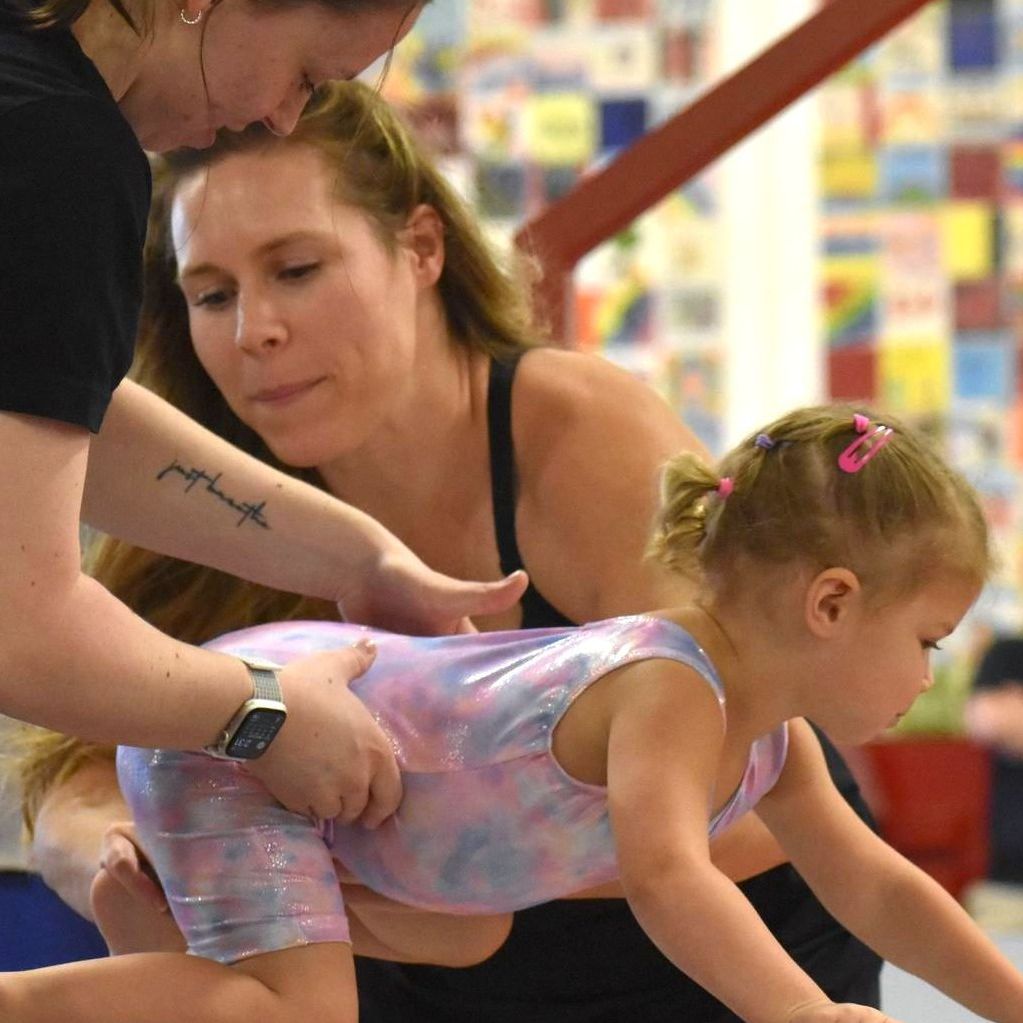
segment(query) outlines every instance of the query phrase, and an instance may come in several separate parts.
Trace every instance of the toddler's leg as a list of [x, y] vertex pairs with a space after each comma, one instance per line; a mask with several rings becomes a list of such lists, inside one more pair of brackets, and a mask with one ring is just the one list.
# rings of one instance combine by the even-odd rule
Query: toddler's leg
[[317, 826], [307, 818], [286, 810], [237, 763], [194, 753], [123, 748], [118, 752], [118, 772], [122, 790], [134, 814], [141, 845], [152, 861], [164, 887], [170, 908], [193, 953], [222, 962], [232, 962], [256, 954], [314, 943], [350, 940], [341, 894], [329, 852]]

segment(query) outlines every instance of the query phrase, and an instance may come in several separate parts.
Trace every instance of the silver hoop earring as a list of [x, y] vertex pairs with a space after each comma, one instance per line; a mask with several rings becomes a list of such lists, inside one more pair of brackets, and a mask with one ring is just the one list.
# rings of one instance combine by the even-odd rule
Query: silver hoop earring
[[186, 25], [193, 26], [199, 24], [203, 16], [203, 10], [200, 9], [192, 19], [186, 16], [184, 8], [179, 9], [180, 20]]

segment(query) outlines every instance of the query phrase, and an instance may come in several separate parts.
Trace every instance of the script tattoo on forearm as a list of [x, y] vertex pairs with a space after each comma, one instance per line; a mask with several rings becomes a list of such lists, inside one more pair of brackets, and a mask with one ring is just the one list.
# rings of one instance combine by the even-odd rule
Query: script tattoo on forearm
[[248, 521], [266, 530], [270, 527], [263, 514], [266, 502], [239, 502], [219, 488], [218, 482], [223, 473], [211, 474], [202, 468], [195, 467], [187, 468], [174, 459], [170, 464], [159, 472], [155, 478], [159, 481], [169, 474], [176, 474], [185, 481], [185, 493], [190, 492], [196, 484], [204, 483], [206, 491], [239, 515], [236, 526], [240, 527]]

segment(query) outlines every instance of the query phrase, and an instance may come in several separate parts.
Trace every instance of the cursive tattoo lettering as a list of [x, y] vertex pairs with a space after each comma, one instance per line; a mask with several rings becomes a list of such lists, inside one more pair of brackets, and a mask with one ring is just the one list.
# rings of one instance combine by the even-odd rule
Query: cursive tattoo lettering
[[157, 474], [156, 480], [159, 481], [169, 474], [176, 474], [185, 480], [185, 493], [190, 492], [197, 483], [205, 483], [205, 490], [220, 500], [239, 516], [236, 526], [240, 527], [246, 522], [251, 522], [264, 529], [270, 528], [264, 516], [265, 500], [257, 503], [249, 502], [240, 502], [226, 494], [219, 488], [218, 483], [222, 473], [210, 474], [205, 469], [194, 467], [186, 468], [175, 459]]

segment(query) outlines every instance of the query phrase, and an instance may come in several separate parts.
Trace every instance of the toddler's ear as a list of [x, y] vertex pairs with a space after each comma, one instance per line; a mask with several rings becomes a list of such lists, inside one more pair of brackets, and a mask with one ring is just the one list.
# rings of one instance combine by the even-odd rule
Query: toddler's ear
[[835, 634], [836, 630], [845, 626], [850, 616], [861, 605], [862, 587], [856, 574], [847, 568], [833, 567], [821, 571], [811, 580], [806, 593], [805, 612], [807, 624], [814, 635], [824, 638]]

